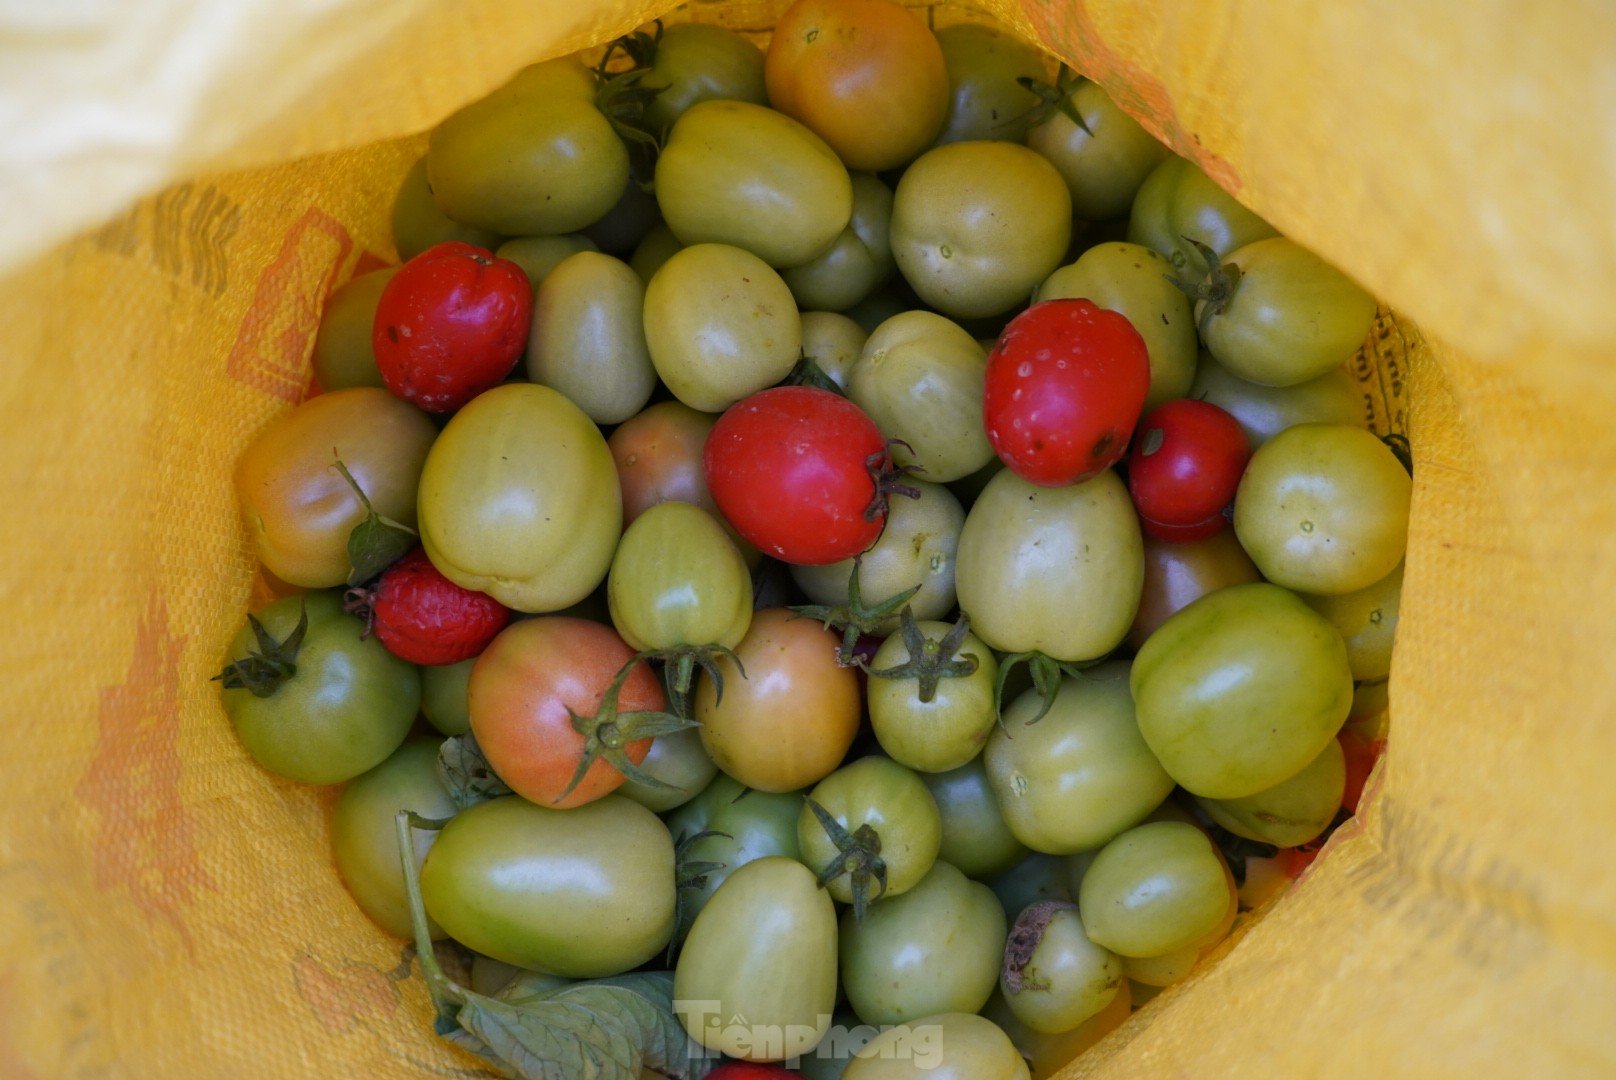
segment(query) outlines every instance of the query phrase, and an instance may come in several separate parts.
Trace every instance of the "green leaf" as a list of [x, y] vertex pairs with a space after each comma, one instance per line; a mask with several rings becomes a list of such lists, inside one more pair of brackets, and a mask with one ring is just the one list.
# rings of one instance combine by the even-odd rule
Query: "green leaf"
[[354, 527], [348, 539], [347, 549], [352, 570], [346, 583], [350, 586], [359, 586], [378, 576], [415, 546], [417, 534], [409, 528], [382, 516], [372, 513]]
[[469, 734], [447, 738], [439, 751], [438, 771], [439, 776], [458, 810], [464, 810], [487, 801], [512, 794], [512, 790], [496, 774], [481, 750], [474, 736]]

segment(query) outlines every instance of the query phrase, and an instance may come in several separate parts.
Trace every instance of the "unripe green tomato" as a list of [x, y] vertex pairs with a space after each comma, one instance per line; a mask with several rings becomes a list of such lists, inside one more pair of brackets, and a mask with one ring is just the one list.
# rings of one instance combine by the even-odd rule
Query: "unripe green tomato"
[[1027, 145], [1050, 161], [1061, 174], [1071, 193], [1074, 217], [1089, 221], [1109, 221], [1126, 214], [1145, 179], [1171, 152], [1115, 103], [1098, 84], [1082, 78], [1067, 96], [1068, 103], [1084, 119], [1081, 127], [1060, 110], [1051, 111], [1048, 119], [1028, 130]]
[[1197, 801], [1215, 823], [1240, 836], [1286, 848], [1299, 846], [1319, 837], [1341, 808], [1345, 782], [1345, 761], [1340, 741], [1332, 738], [1315, 759], [1295, 775], [1272, 787], [1243, 798], [1221, 800], [1196, 797]]
[[673, 501], [655, 504], [639, 515], [622, 535], [608, 578], [608, 599], [613, 625], [635, 650], [707, 645], [737, 646], [751, 623], [753, 592], [750, 573], [744, 559], [718, 520], [701, 508], [689, 503]]
[[[702, 883], [682, 889], [681, 914], [684, 932], [727, 878], [741, 867], [759, 859], [778, 855], [801, 862], [797, 823], [802, 808], [803, 792], [770, 793], [749, 788], [720, 771], [699, 794], [667, 817], [668, 828], [677, 842], [690, 841], [685, 860], [716, 864]], [[710, 835], [692, 840], [703, 831]]]
[[983, 24], [961, 23], [935, 31], [948, 70], [950, 94], [949, 111], [935, 145], [955, 142], [996, 139], [1014, 142], [1024, 141], [1038, 98], [1016, 80], [1024, 78], [1046, 83], [1049, 75], [1047, 59], [1038, 49], [1015, 36]]
[[[850, 835], [867, 824], [878, 834], [887, 876], [884, 890], [872, 881], [868, 896], [871, 901], [899, 896], [919, 883], [934, 863], [941, 843], [941, 817], [930, 791], [916, 773], [883, 756], [861, 758], [830, 774], [813, 788], [809, 798], [820, 805]], [[838, 848], [809, 806], [804, 805], [798, 817], [798, 838], [804, 864], [820, 873], [838, 857]], [[846, 904], [855, 900], [851, 876], [846, 870], [826, 883], [825, 890], [835, 899]]]
[[836, 1003], [838, 935], [834, 903], [809, 870], [794, 860], [776, 856], [752, 861], [731, 874], [695, 920], [681, 952], [675, 972], [673, 999], [681, 1004], [680, 1018], [694, 1041], [735, 1058], [752, 1061], [784, 1061], [811, 1050], [823, 1038]]
[[853, 173], [852, 177], [852, 214], [849, 223], [827, 249], [810, 261], [783, 271], [782, 275], [801, 308], [840, 312], [859, 302], [890, 277], [895, 267], [890, 248], [889, 230], [894, 194], [879, 178], [866, 173]]
[[475, 657], [455, 664], [420, 667], [422, 687], [421, 712], [432, 726], [445, 736], [463, 735], [470, 731], [470, 725], [467, 692], [471, 671], [477, 661]]
[[[346, 784], [333, 807], [331, 827], [334, 861], [346, 887], [362, 911], [386, 932], [407, 940], [412, 939], [412, 927], [398, 844], [396, 814], [403, 809], [433, 820], [452, 818], [458, 809], [440, 780], [437, 767], [440, 742], [429, 737], [409, 740], [382, 763]], [[417, 868], [437, 838], [436, 831], [413, 830]], [[447, 936], [440, 926], [431, 925], [428, 930], [435, 939]]]
[[1069, 1031], [1053, 1035], [1032, 1031], [1016, 1017], [1001, 993], [995, 993], [981, 1013], [1004, 1031], [1029, 1065], [1033, 1080], [1048, 1080], [1063, 1071], [1066, 1065], [1124, 1023], [1131, 1014], [1133, 1001], [1129, 983], [1125, 980], [1109, 1004], [1093, 1017]]
[[508, 240], [499, 246], [495, 253], [498, 257], [516, 263], [528, 277], [530, 284], [536, 293], [543, 280], [562, 262], [578, 252], [597, 252], [596, 243], [577, 233], [555, 236], [521, 237]]
[[377, 367], [372, 341], [372, 334], [377, 304], [382, 290], [399, 268], [386, 267], [356, 277], [337, 289], [326, 301], [313, 347], [312, 360], [315, 375], [322, 390], [330, 391], [359, 386], [379, 387], [384, 385]]
[[997, 1025], [976, 1014], [949, 1013], [920, 1018], [910, 1023], [886, 1029], [859, 1051], [843, 1075], [843, 1080], [1029, 1080], [1029, 1069], [1011, 1040]]
[[626, 799], [611, 795], [572, 809], [556, 811], [510, 795], [462, 810], [441, 832], [420, 873], [426, 911], [457, 941], [496, 960], [573, 978], [597, 978], [622, 973], [645, 963], [666, 946], [675, 926], [674, 843], [660, 820], [646, 808]]
[[1252, 457], [1235, 493], [1234, 530], [1263, 576], [1276, 584], [1308, 594], [1339, 595], [1369, 588], [1387, 577], [1403, 559], [1406, 548], [1412, 489], [1411, 477], [1390, 449], [1370, 431], [1345, 425], [1305, 424], [1289, 428], [1264, 444]]
[[638, 85], [659, 91], [645, 108], [645, 118], [652, 132], [662, 133], [692, 106], [706, 100], [727, 99], [767, 105], [767, 96], [764, 81], [764, 56], [761, 49], [732, 30], [708, 23], [683, 23], [663, 28], [649, 70]]
[[1288, 387], [1269, 387], [1250, 382], [1231, 373], [1205, 351], [1200, 354], [1195, 378], [1188, 395], [1223, 408], [1240, 424], [1254, 450], [1285, 429], [1302, 423], [1324, 423], [1364, 427], [1365, 408], [1363, 394], [1345, 366], [1308, 381]]
[[937, 803], [942, 823], [942, 836], [938, 859], [956, 867], [969, 877], [983, 879], [1004, 873], [1029, 853], [1008, 829], [990, 785], [981, 756], [948, 772], [920, 774]]
[[805, 311], [801, 313], [803, 355], [814, 362], [838, 387], [845, 391], [851, 366], [859, 359], [869, 334], [856, 322], [846, 315], [827, 311]]
[[452, 114], [432, 131], [426, 161], [431, 192], [441, 211], [454, 220], [508, 236], [538, 236], [573, 232], [598, 220], [615, 205], [629, 179], [628, 152], [609, 121], [594, 104], [594, 77], [575, 57], [538, 63], [518, 73], [509, 83]]
[[1034, 298], [1035, 302], [1058, 298], [1087, 298], [1100, 307], [1123, 314], [1145, 340], [1151, 375], [1144, 413], [1165, 401], [1186, 396], [1196, 371], [1199, 347], [1189, 298], [1169, 280], [1172, 268], [1163, 255], [1141, 245], [1114, 241], [1091, 247], [1073, 263], [1056, 270], [1040, 286]]
[[1228, 255], [1202, 286], [1215, 292], [1215, 298], [1198, 301], [1195, 313], [1199, 333], [1209, 352], [1235, 375], [1263, 385], [1291, 386], [1322, 376], [1351, 359], [1366, 339], [1377, 311], [1374, 298], [1344, 274], [1308, 250], [1283, 237], [1273, 237], [1244, 246]]
[[391, 234], [400, 260], [406, 261], [442, 242], [458, 241], [491, 250], [502, 242], [498, 233], [452, 220], [439, 208], [428, 181], [426, 160], [424, 156], [412, 166], [403, 179], [394, 201], [391, 216]]
[[927, 305], [954, 319], [998, 315], [1026, 302], [1036, 286], [1059, 265], [1071, 241], [1071, 198], [1060, 175], [1047, 161], [1029, 149], [1009, 142], [981, 141], [946, 144], [927, 152], [909, 166], [897, 186], [891, 228], [892, 253], [903, 276]]
[[1364, 589], [1333, 596], [1302, 596], [1305, 602], [1334, 625], [1344, 638], [1354, 679], [1360, 682], [1373, 682], [1387, 678], [1390, 672], [1391, 656], [1398, 619], [1403, 576], [1403, 563], [1392, 573]]
[[[884, 676], [876, 674], [913, 660], [905, 632], [901, 630], [888, 636], [871, 659], [865, 690], [872, 729], [883, 750], [897, 762], [919, 772], [944, 772], [964, 765], [980, 756], [997, 719], [994, 692], [999, 667], [992, 651], [973, 634], [967, 633], [953, 656], [959, 658], [972, 657], [976, 663], [972, 673], [938, 678], [930, 701], [922, 701], [920, 681], [914, 676]], [[952, 624], [928, 620], [915, 623], [915, 629], [933, 647], [951, 633]]]
[[984, 756], [991, 784], [1010, 830], [1028, 848], [1052, 854], [1068, 854], [1097, 848], [1142, 820], [1169, 795], [1175, 784], [1144, 740], [1135, 718], [1126, 662], [1110, 662], [1080, 676], [1064, 678], [1048, 713], [1035, 723], [1028, 723], [1042, 707], [1042, 695], [1031, 688], [1005, 709], [1003, 726], [992, 730]]
[[743, 248], [773, 267], [799, 266], [816, 258], [828, 249], [850, 222], [853, 209], [853, 189], [848, 170], [824, 141], [796, 120], [760, 105], [734, 100], [709, 100], [692, 106], [675, 123], [657, 160], [655, 179], [657, 197], [666, 223], [683, 244], [721, 243]]
[[[906, 604], [918, 620], [938, 619], [954, 607], [956, 550], [965, 515], [956, 498], [944, 487], [922, 481], [908, 481], [920, 494], [917, 499], [899, 495], [889, 500], [887, 520], [880, 538], [857, 559], [861, 599], [869, 606], [916, 586], [920, 588]], [[794, 582], [813, 603], [832, 607], [847, 603], [854, 559], [817, 566], [792, 566], [788, 569]], [[896, 613], [871, 628], [875, 634], [895, 633], [900, 620]]]
[[719, 770], [702, 746], [698, 730], [690, 728], [655, 737], [646, 756], [637, 766], [641, 772], [663, 782], [667, 787], [658, 787], [629, 778], [616, 792], [660, 814], [680, 806], [697, 796], [713, 779]]
[[1070, 888], [1068, 859], [1037, 852], [1031, 852], [1011, 868], [986, 882], [999, 898], [1004, 909], [1012, 921], [1030, 905], [1041, 900], [1074, 900], [1075, 896]]
[[1230, 196], [1193, 163], [1175, 155], [1164, 159], [1146, 178], [1133, 199], [1126, 240], [1154, 249], [1168, 259], [1179, 278], [1188, 283], [1199, 282], [1211, 268], [1191, 240], [1210, 247], [1220, 260], [1246, 244], [1278, 235], [1274, 228]]
[[892, 447], [896, 464], [916, 467], [927, 481], [943, 484], [975, 472], [995, 456], [981, 419], [986, 355], [973, 337], [957, 324], [931, 312], [911, 310], [885, 321], [870, 336], [848, 376], [848, 396], [874, 420], [884, 436], [903, 444]]
[[1056, 901], [1036, 905], [1022, 912], [1015, 922], [1007, 944], [999, 987], [1011, 1011], [1024, 1024], [1038, 1033], [1055, 1034], [1071, 1030], [1100, 1013], [1118, 993], [1125, 980], [1121, 958], [1089, 939], [1076, 905]]
[[1325, 749], [1347, 716], [1354, 692], [1345, 647], [1337, 630], [1290, 592], [1267, 582], [1226, 587], [1193, 603], [1163, 623], [1139, 651], [1132, 668], [1131, 683], [1140, 731], [1168, 774], [1193, 794], [1222, 799], [1240, 798], [1266, 790], [1296, 774]]
[[552, 388], [512, 382], [484, 392], [456, 413], [433, 445], [421, 474], [419, 509], [421, 541], [434, 566], [457, 585], [489, 594], [511, 608], [530, 612], [558, 611], [587, 597], [606, 574], [621, 531], [622, 508], [615, 463], [599, 430], [578, 407]]
[[660, 378], [680, 401], [701, 412], [718, 413], [742, 398], [777, 383], [788, 374], [801, 354], [801, 319], [790, 291], [778, 274], [756, 256], [738, 247], [715, 243], [696, 243], [673, 254], [657, 271], [645, 289], [644, 326], [651, 359]]
[[627, 257], [655, 224], [661, 221], [659, 209], [653, 194], [642, 187], [631, 175], [614, 205], [601, 217], [580, 232], [606, 254], [618, 257]]
[[655, 273], [670, 257], [684, 246], [672, 232], [664, 221], [656, 225], [642, 238], [630, 258], [630, 265], [647, 285]]
[[1005, 468], [990, 480], [968, 513], [960, 535], [956, 568], [956, 587], [960, 606], [971, 618], [974, 631], [988, 645], [1003, 652], [1040, 651], [1060, 661], [1082, 661], [1105, 655], [1123, 640], [1137, 611], [1143, 586], [1143, 549], [1137, 515], [1123, 482], [1109, 469], [1082, 483], [1055, 488], [1037, 487]]
[[1210, 933], [1227, 912], [1229, 894], [1227, 873], [1222, 858], [1204, 832], [1192, 825], [1166, 821], [1143, 824], [1119, 836], [1099, 852], [1084, 877], [1078, 900], [1089, 940], [1123, 956], [1158, 957], [1198, 941]]
[[526, 353], [526, 370], [531, 381], [559, 390], [598, 424], [613, 425], [628, 419], [643, 409], [658, 381], [648, 353], [642, 319], [645, 285], [626, 263], [607, 255], [582, 251], [564, 260], [537, 286]]
[[940, 1011], [976, 1012], [982, 1008], [995, 987], [1003, 955], [1007, 923], [998, 900], [987, 886], [971, 880], [951, 865], [938, 860], [920, 883], [902, 895], [873, 903], [860, 923], [850, 909], [842, 915], [840, 927], [840, 971], [850, 1004], [863, 1022], [878, 1025], [903, 1023]]

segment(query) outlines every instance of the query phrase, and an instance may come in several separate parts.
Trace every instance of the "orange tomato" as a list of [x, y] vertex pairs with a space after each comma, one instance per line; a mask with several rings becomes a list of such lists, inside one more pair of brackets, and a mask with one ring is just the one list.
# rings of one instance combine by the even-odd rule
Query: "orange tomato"
[[933, 143], [946, 117], [949, 98], [948, 76], [941, 49], [932, 31], [911, 12], [890, 0], [797, 0], [778, 21], [765, 58], [765, 83], [772, 107], [802, 122], [831, 146], [850, 169], [876, 172], [904, 165]]
[[[467, 687], [471, 730], [490, 765], [513, 791], [536, 804], [563, 809], [584, 805], [611, 792], [624, 783], [626, 777], [603, 757], [595, 760], [575, 789], [562, 798], [586, 749], [586, 737], [573, 729], [572, 714], [595, 716], [614, 678], [635, 653], [610, 627], [585, 619], [566, 616], [545, 616], [514, 623], [494, 639], [475, 664]], [[617, 713], [666, 710], [666, 698], [653, 671], [642, 662], [624, 681], [617, 703]], [[651, 737], [630, 741], [622, 748], [630, 762], [637, 766], [650, 751]]]
[[678, 401], [665, 401], [652, 405], [617, 427], [607, 441], [619, 474], [625, 528], [650, 506], [667, 501], [687, 502], [701, 507], [716, 516], [719, 510], [708, 488], [703, 465], [703, 452], [707, 436], [718, 417], [700, 412]]
[[840, 638], [817, 622], [779, 608], [756, 611], [747, 634], [735, 648], [745, 675], [727, 657], [718, 661], [723, 678], [723, 696], [719, 699], [712, 679], [704, 674], [696, 689], [694, 709], [704, 747], [720, 768], [745, 786], [768, 792], [790, 792], [809, 786], [831, 773], [842, 762], [859, 728], [863, 703], [855, 670], [838, 666], [835, 657]]

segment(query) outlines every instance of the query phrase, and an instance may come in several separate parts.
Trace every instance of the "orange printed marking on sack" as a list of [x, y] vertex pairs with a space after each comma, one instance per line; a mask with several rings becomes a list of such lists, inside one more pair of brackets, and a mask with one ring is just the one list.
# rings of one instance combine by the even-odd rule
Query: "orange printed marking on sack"
[[1241, 188], [1243, 180], [1230, 162], [1201, 145], [1198, 135], [1184, 128], [1168, 90], [1161, 80], [1108, 45], [1103, 39], [1087, 6], [1087, 0], [1020, 0], [1021, 11], [1034, 26], [1040, 39], [1058, 48], [1060, 57], [1067, 60], [1082, 74], [1103, 86], [1118, 106], [1138, 120], [1152, 134], [1195, 163], [1217, 184], [1233, 194]]
[[297, 958], [293, 966], [294, 983], [299, 994], [325, 1029], [335, 1034], [344, 1034], [366, 1020], [384, 1020], [396, 1011], [400, 1000], [395, 981], [386, 973], [369, 964], [350, 960], [337, 970], [310, 954], [305, 953]]
[[96, 885], [103, 890], [124, 889], [144, 916], [168, 920], [191, 952], [194, 946], [182, 912], [199, 890], [216, 888], [199, 858], [190, 813], [179, 795], [182, 770], [178, 744], [180, 662], [186, 638], [173, 634], [162, 593], [153, 585], [145, 612], [139, 619], [133, 652], [124, 681], [101, 690], [97, 719], [98, 740], [94, 756], [75, 790], [76, 797], [95, 817], [93, 851]]

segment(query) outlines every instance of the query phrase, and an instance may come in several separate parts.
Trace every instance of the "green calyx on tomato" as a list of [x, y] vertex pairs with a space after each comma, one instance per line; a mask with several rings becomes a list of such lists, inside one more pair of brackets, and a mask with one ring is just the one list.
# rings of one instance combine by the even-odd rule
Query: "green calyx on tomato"
[[642, 657], [635, 657], [621, 668], [606, 691], [597, 712], [587, 717], [568, 709], [573, 729], [586, 740], [579, 762], [568, 784], [556, 801], [563, 801], [577, 788], [597, 759], [605, 761], [628, 779], [651, 788], [667, 788], [673, 786], [637, 766], [630, 757], [627, 748], [633, 743], [697, 726], [696, 720], [674, 713], [658, 711], [618, 712], [618, 699], [625, 682], [641, 661]]
[[901, 613], [901, 632], [910, 659], [890, 667], [876, 669], [861, 664], [868, 675], [888, 679], [914, 679], [918, 681], [918, 698], [923, 703], [930, 703], [935, 698], [940, 680], [944, 678], [965, 678], [975, 673], [979, 665], [979, 658], [971, 653], [958, 654], [970, 632], [969, 617], [963, 614], [942, 639], [934, 639], [925, 635], [917, 623], [911, 608], [905, 606]]
[[1029, 726], [1037, 723], [1045, 717], [1053, 706], [1065, 676], [1081, 677], [1082, 672], [1104, 661], [1105, 657], [1079, 662], [1058, 660], [1042, 652], [1034, 650], [1010, 654], [1001, 660], [995, 690], [995, 711], [1003, 728], [1004, 692], [1014, 666], [1025, 663], [1034, 688], [1042, 699], [1038, 712], [1025, 723]]
[[842, 631], [842, 642], [837, 652], [837, 662], [845, 667], [854, 663], [857, 644], [861, 635], [875, 633], [884, 622], [904, 610], [909, 601], [923, 586], [917, 584], [883, 600], [868, 605], [863, 599], [860, 582], [861, 559], [856, 556], [852, 561], [846, 603], [834, 605], [799, 605], [789, 608], [796, 615], [820, 621], [827, 630]]
[[[817, 801], [808, 796], [805, 803], [839, 853], [818, 872], [818, 881], [821, 888], [845, 874], [849, 877], [852, 896], [852, 907], [855, 921], [862, 921], [871, 901], [880, 899], [886, 892], [888, 884], [887, 866], [881, 855], [881, 839], [875, 828], [866, 821], [850, 833]], [[869, 890], [872, 882], [877, 886], [873, 898]]]
[[705, 829], [691, 834], [682, 834], [675, 837], [675, 932], [668, 944], [666, 959], [671, 965], [682, 939], [678, 928], [685, 928], [687, 918], [694, 919], [687, 911], [687, 890], [706, 890], [711, 876], [727, 868], [727, 864], [719, 861], [699, 858], [694, 846], [709, 838], [733, 839], [731, 834], [712, 829]]
[[247, 616], [257, 644], [257, 650], [229, 664], [209, 681], [220, 681], [224, 689], [248, 689], [256, 698], [269, 698], [290, 678], [297, 673], [296, 657], [309, 628], [306, 602], [302, 606], [297, 626], [283, 639], [278, 642], [253, 614]]
[[1084, 79], [1065, 64], [1061, 64], [1053, 84], [1028, 76], [1018, 77], [1015, 82], [1038, 100], [1026, 112], [1003, 121], [1002, 126], [1019, 128], [1023, 130], [1042, 124], [1058, 111], [1084, 132], [1092, 136], [1092, 132], [1075, 103], [1074, 92]]

